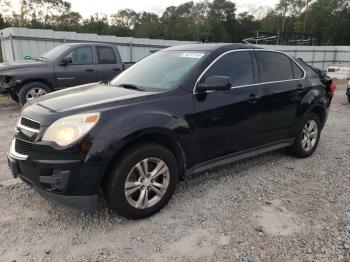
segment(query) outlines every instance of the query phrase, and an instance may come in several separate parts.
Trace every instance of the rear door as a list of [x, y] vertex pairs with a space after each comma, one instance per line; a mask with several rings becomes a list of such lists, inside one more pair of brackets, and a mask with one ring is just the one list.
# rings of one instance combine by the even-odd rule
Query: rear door
[[116, 76], [122, 71], [122, 68], [120, 64], [118, 64], [117, 58], [115, 53], [112, 47], [108, 46], [96, 46], [97, 62], [97, 80], [100, 81], [107, 81], [111, 80]]
[[96, 65], [94, 62], [92, 46], [84, 46], [80, 47], [77, 47], [69, 51], [64, 57], [72, 61], [66, 65], [62, 65], [58, 64], [55, 67], [56, 76], [58, 88], [70, 87], [83, 84], [97, 82], [96, 71]]
[[198, 162], [202, 162], [228, 154], [237, 152], [254, 147], [259, 143], [260, 120], [259, 103], [259, 98], [261, 95], [259, 84], [255, 84], [257, 80], [255, 77], [254, 63], [251, 51], [233, 51], [224, 55], [213, 64], [210, 67], [199, 81], [203, 81], [208, 77], [213, 75], [230, 77], [232, 86], [231, 90], [221, 91], [214, 91], [203, 93], [194, 93], [194, 99], [195, 109], [194, 126], [197, 143], [196, 142]]
[[268, 144], [287, 139], [292, 138], [292, 129], [295, 123], [297, 115], [297, 110], [305, 93], [304, 82], [305, 73], [291, 58], [284, 54], [279, 52], [259, 50], [256, 50], [255, 53], [258, 65], [262, 91], [263, 95], [261, 103], [262, 109], [261, 143]]

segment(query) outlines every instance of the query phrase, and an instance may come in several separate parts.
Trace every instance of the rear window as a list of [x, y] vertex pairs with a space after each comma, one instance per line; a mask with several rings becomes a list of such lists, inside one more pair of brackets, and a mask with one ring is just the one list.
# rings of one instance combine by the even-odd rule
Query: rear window
[[294, 76], [291, 61], [289, 57], [281, 53], [275, 52], [261, 51], [257, 51], [256, 56], [258, 61], [259, 69], [261, 80], [261, 82], [270, 82], [288, 80], [294, 79]]

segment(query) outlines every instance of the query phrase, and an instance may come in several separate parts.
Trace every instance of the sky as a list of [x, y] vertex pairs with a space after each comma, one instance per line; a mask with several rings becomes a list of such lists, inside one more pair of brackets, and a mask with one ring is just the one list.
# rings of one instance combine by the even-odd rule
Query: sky
[[[107, 15], [116, 13], [118, 10], [128, 8], [132, 9], [139, 12], [144, 11], [154, 12], [158, 14], [162, 14], [166, 7], [173, 5], [176, 6], [191, 0], [100, 0], [96, 1], [92, 0], [67, 0], [72, 3], [73, 10], [81, 13], [85, 17], [95, 14], [96, 12], [101, 13], [107, 14]], [[277, 4], [278, 0], [233, 0], [236, 4], [237, 9], [238, 13], [243, 11], [247, 11], [250, 9], [256, 9], [260, 7], [273, 7]], [[194, 2], [198, 2], [200, 0], [194, 0]]]

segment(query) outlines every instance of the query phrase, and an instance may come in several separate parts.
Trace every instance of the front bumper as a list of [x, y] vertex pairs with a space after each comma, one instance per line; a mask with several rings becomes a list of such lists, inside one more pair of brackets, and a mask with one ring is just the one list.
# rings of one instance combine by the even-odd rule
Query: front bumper
[[[17, 178], [17, 177], [40, 193], [44, 197], [52, 202], [73, 210], [89, 213], [92, 213], [96, 210], [98, 197], [98, 193], [88, 194], [84, 194], [84, 191], [92, 191], [83, 183], [79, 184], [81, 172], [88, 174], [91, 172], [97, 172], [97, 169], [92, 167], [86, 168], [81, 165], [80, 161], [65, 161], [59, 160], [45, 161], [34, 161], [29, 158], [27, 159], [19, 159], [10, 152], [7, 157], [9, 166], [14, 177]], [[91, 184], [95, 181], [85, 181]]]

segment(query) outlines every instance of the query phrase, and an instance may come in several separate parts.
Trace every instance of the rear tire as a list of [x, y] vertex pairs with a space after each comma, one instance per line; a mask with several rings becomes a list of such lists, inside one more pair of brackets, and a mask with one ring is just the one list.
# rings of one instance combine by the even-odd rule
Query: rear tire
[[320, 139], [321, 129], [320, 118], [316, 114], [312, 113], [305, 117], [303, 123], [299, 129], [294, 143], [290, 149], [290, 152], [295, 156], [301, 158], [306, 158], [310, 156], [314, 153], [317, 148]]
[[165, 148], [156, 144], [143, 144], [128, 149], [114, 165], [113, 169], [105, 180], [103, 186], [104, 194], [109, 205], [120, 215], [129, 219], [139, 219], [148, 217], [157, 212], [168, 203], [175, 189], [178, 178], [178, 169], [176, 160], [173, 154]]
[[51, 90], [46, 84], [39, 82], [33, 82], [25, 85], [20, 89], [19, 94], [19, 100], [22, 105], [26, 104], [28, 101], [44, 95], [51, 92]]
[[350, 95], [347, 95], [348, 102], [350, 103]]

